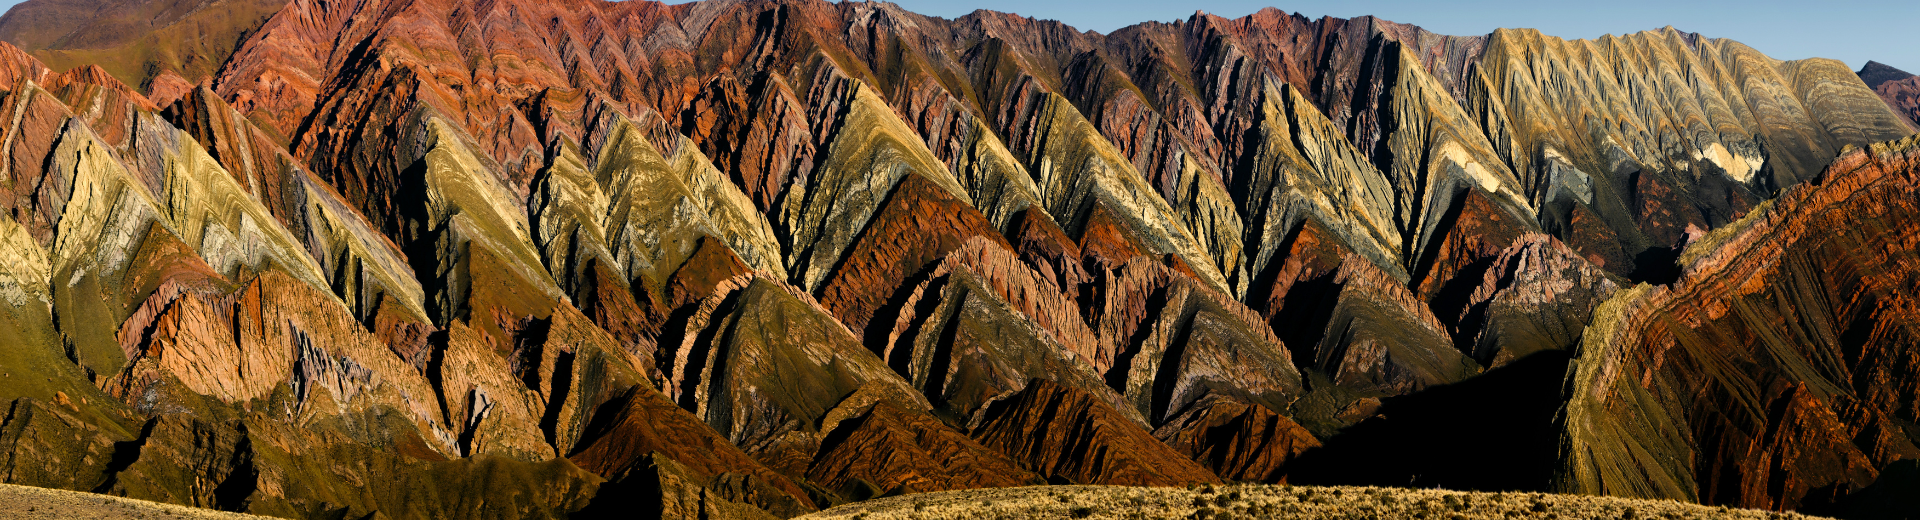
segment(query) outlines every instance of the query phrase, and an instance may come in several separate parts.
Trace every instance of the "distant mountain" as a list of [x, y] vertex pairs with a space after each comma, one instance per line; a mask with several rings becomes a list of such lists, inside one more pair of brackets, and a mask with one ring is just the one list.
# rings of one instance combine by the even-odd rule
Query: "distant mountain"
[[[1176, 487], [1248, 480], [1602, 494], [1807, 512], [1858, 510], [1858, 497], [1900, 496], [1897, 463], [1919, 458], [1920, 310], [1920, 140], [1856, 73], [1834, 60], [1777, 61], [1739, 43], [1670, 29], [1570, 41], [1524, 29], [1455, 37], [1369, 17], [1309, 19], [1271, 9], [1233, 20], [1205, 14], [1098, 34], [1000, 12], [934, 19], [885, 3], [763, 0], [663, 3], [584, 0], [289, 0], [264, 22], [229, 34], [246, 36], [206, 83], [166, 80], [136, 89], [112, 70], [158, 70], [141, 54], [59, 72], [17, 47], [0, 44], [0, 248], [0, 452], [10, 482], [297, 518], [787, 517], [888, 494], [1056, 483]], [[21, 30], [29, 41], [150, 48], [95, 34], [127, 11], [90, 11], [69, 29]], [[224, 4], [206, 3], [152, 27], [180, 28]], [[67, 12], [75, 5], [42, 3], [5, 19]]]
[[1914, 76], [1904, 71], [1876, 61], [1869, 61], [1856, 73], [1869, 88], [1877, 88], [1886, 83], [1910, 78]]
[[1891, 107], [1904, 118], [1912, 128], [1920, 128], [1920, 80], [1910, 73], [1876, 62], [1870, 61], [1856, 74]]
[[[173, 73], [168, 82], [190, 85], [211, 77], [242, 40], [286, 4], [288, 0], [27, 0], [0, 16], [0, 39], [28, 51], [58, 72], [87, 64], [100, 65], [122, 81], [145, 89], [161, 74]], [[163, 85], [178, 90], [179, 85]]]

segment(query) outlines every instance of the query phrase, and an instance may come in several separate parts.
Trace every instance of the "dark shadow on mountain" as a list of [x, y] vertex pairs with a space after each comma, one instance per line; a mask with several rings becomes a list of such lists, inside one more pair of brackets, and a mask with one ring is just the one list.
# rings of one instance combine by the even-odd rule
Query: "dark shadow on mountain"
[[1822, 505], [1809, 505], [1802, 509], [1805, 513], [1851, 520], [1920, 520], [1920, 461], [1910, 460], [1900, 460], [1888, 465], [1873, 483], [1830, 504]]
[[1346, 429], [1289, 463], [1285, 471], [1290, 483], [1310, 485], [1368, 485], [1498, 491], [1545, 491], [1556, 468], [1559, 431], [1553, 420], [1563, 401], [1561, 390], [1570, 358], [1569, 353], [1555, 350], [1537, 353], [1463, 382], [1385, 399], [1378, 415]]
[[1629, 274], [1629, 279], [1634, 282], [1642, 282], [1658, 285], [1668, 285], [1677, 281], [1682, 273], [1682, 269], [1677, 263], [1683, 248], [1651, 247], [1636, 255], [1633, 272]]

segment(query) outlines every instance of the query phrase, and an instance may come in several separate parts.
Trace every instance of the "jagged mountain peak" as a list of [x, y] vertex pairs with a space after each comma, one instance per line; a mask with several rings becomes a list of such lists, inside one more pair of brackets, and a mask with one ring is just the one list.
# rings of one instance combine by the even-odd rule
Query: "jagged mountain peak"
[[1879, 62], [1869, 60], [1856, 74], [1871, 88], [1878, 88], [1887, 82], [1903, 80], [1914, 76], [1907, 72]]

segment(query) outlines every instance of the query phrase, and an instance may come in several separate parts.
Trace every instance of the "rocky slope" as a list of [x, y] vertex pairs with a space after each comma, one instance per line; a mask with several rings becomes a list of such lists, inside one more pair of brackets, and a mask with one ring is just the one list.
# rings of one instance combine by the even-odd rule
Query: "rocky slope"
[[168, 101], [195, 85], [211, 79], [246, 37], [288, 2], [285, 0], [28, 0], [0, 16], [0, 39], [31, 53], [58, 72], [85, 65], [99, 65], [124, 82], [149, 90], [150, 96]]
[[[787, 517], [890, 494], [1043, 484], [1183, 485], [1242, 480], [1576, 491], [1781, 509], [1857, 506], [1885, 469], [1920, 454], [1910, 437], [1913, 374], [1897, 340], [1907, 249], [1905, 182], [1908, 127], [1858, 78], [1831, 60], [1775, 61], [1736, 43], [1670, 30], [1573, 42], [1518, 29], [1458, 38], [1372, 18], [1311, 20], [1271, 10], [1232, 20], [1206, 15], [1097, 34], [999, 12], [931, 19], [888, 4], [777, 0], [694, 2], [289, 0], [243, 39], [209, 83], [138, 91], [101, 66], [58, 72], [17, 46], [0, 45], [0, 282], [0, 398], [0, 455], [8, 482], [288, 517]], [[1845, 217], [1884, 224], [1808, 239], [1803, 230]]]
[[1920, 455], [1902, 423], [1915, 414], [1914, 353], [1903, 302], [1918, 279], [1908, 224], [1914, 217], [1920, 140], [1912, 138], [1848, 151], [1813, 182], [1792, 189], [1737, 224], [1715, 232], [1683, 254], [1684, 272], [1674, 285], [1635, 288], [1599, 307], [1582, 343], [1566, 411], [1562, 490], [1637, 496], [1671, 497], [1776, 509], [1816, 509], [1841, 505], [1849, 493], [1869, 487], [1891, 462]]

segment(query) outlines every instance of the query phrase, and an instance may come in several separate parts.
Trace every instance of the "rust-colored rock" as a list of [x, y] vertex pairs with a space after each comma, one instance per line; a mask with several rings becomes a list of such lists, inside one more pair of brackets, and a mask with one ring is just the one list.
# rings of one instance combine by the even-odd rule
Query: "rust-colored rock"
[[1153, 434], [1175, 449], [1181, 451], [1225, 480], [1240, 481], [1284, 482], [1286, 463], [1307, 450], [1321, 446], [1320, 442], [1302, 427], [1287, 418], [1259, 405], [1217, 396], [1197, 404], [1156, 429]]
[[[657, 2], [409, 0], [123, 0], [113, 4], [182, 8], [73, 41], [146, 41], [175, 27], [247, 37], [170, 41], [230, 58], [206, 70], [115, 62], [51, 69], [16, 46], [0, 49], [0, 364], [0, 458], [20, 481], [291, 517], [558, 517], [607, 513], [763, 518], [889, 493], [1050, 482], [1174, 485], [1229, 479], [1574, 490], [1818, 511], [1899, 479], [1891, 463], [1919, 456], [1909, 326], [1912, 143], [1879, 146], [1815, 174], [1844, 149], [1908, 135], [1872, 88], [1908, 80], [1849, 75], [1830, 60], [1775, 61], [1737, 43], [1668, 30], [1572, 42], [1521, 29], [1452, 37], [1373, 18], [1315, 20], [1270, 9], [1234, 20], [1205, 14], [1102, 33], [986, 10], [948, 21], [885, 4], [787, 0]], [[1498, 448], [1512, 460], [1473, 464]], [[275, 7], [262, 22], [243, 6]]]
[[807, 472], [808, 480], [853, 498], [862, 498], [879, 494], [909, 493], [1040, 484], [1046, 482], [1040, 476], [1023, 469], [1000, 453], [986, 448], [929, 416], [907, 412], [881, 401], [860, 417], [845, 421], [833, 432]]
[[926, 268], [973, 237], [987, 237], [999, 246], [1011, 248], [979, 212], [918, 175], [909, 175], [901, 180], [833, 276], [820, 290], [821, 302], [853, 331], [870, 333], [869, 325], [878, 310], [899, 299], [902, 286]]
[[981, 444], [1002, 453], [1049, 480], [1085, 484], [1175, 486], [1220, 481], [1217, 476], [1157, 440], [1146, 431], [1086, 393], [1041, 379], [1031, 382], [1024, 390], [990, 405], [982, 423], [969, 434]]
[[[1913, 453], [1910, 440], [1882, 435], [1883, 418], [1914, 415], [1913, 340], [1900, 330], [1913, 319], [1904, 300], [1919, 276], [1908, 261], [1916, 244], [1902, 223], [1914, 217], [1920, 142], [1910, 139], [1848, 151], [1812, 183], [1792, 188], [1739, 223], [1694, 242], [1680, 258], [1684, 271], [1673, 285], [1636, 287], [1600, 306], [1586, 331], [1571, 379], [1564, 439], [1577, 449], [1564, 459], [1562, 489], [1677, 498], [1776, 509], [1815, 509], [1828, 506], [1870, 483], [1895, 453]], [[1606, 468], [1641, 467], [1629, 476]]]
[[[766, 468], [731, 444], [685, 410], [680, 409], [651, 387], [640, 385], [628, 389], [596, 410], [591, 424], [569, 459], [583, 468], [615, 481], [628, 479], [655, 463], [648, 454], [658, 453], [684, 468], [697, 485], [709, 488], [731, 501], [750, 503], [771, 511], [790, 514], [814, 507], [804, 490], [785, 477]], [[730, 486], [722, 477], [735, 475], [737, 482]]]

